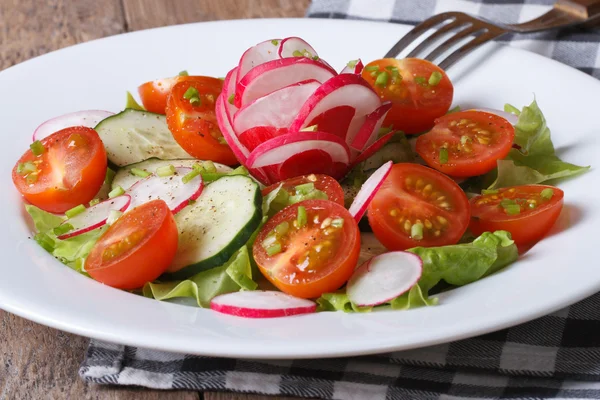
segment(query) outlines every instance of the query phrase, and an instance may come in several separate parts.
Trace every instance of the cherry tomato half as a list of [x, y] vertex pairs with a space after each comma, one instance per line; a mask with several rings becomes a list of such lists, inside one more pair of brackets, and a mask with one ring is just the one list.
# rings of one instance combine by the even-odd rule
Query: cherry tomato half
[[556, 187], [541, 185], [524, 185], [490, 191], [471, 199], [471, 218], [470, 229], [472, 233], [478, 235], [486, 231], [506, 230], [511, 233], [512, 238], [519, 247], [535, 243], [544, 237], [555, 223], [561, 212], [563, 205], [564, 192]]
[[384, 120], [383, 126], [392, 126], [394, 130], [400, 130], [407, 134], [421, 133], [432, 128], [435, 119], [444, 115], [450, 108], [453, 97], [453, 85], [444, 71], [429, 61], [414, 58], [400, 59], [387, 58], [373, 61], [363, 69], [362, 77], [369, 82], [384, 101], [390, 101], [394, 104]]
[[201, 76], [178, 76], [150, 81], [143, 84], [138, 87], [138, 91], [143, 105], [146, 110], [155, 113], [162, 114], [166, 114], [166, 109], [168, 97], [172, 89], [177, 83], [190, 80], [202, 80], [207, 77]]
[[186, 152], [196, 158], [204, 160], [210, 160], [228, 165], [235, 165], [239, 163], [223, 137], [216, 120], [215, 109], [215, 102], [221, 91], [223, 82], [218, 78], [202, 77], [204, 79], [187, 80], [176, 84], [173, 88], [167, 102], [166, 114], [168, 126], [174, 138]]
[[401, 163], [393, 166], [390, 173], [368, 207], [368, 217], [369, 223], [377, 239], [389, 250], [402, 250], [419, 246], [440, 246], [454, 244], [458, 242], [468, 227], [470, 215], [468, 199], [460, 187], [450, 178], [433, 169], [416, 164]]
[[162, 200], [153, 200], [137, 207], [127, 212], [108, 228], [95, 244], [85, 262], [85, 270], [96, 280], [112, 287], [123, 289], [133, 289], [141, 287], [147, 282], [155, 280], [165, 271], [175, 256], [178, 242], [178, 232], [174, 218], [166, 203]]
[[265, 196], [282, 185], [282, 188], [286, 190], [292, 196], [296, 195], [296, 187], [301, 185], [314, 184], [314, 188], [325, 193], [329, 201], [332, 201], [343, 206], [344, 204], [344, 193], [343, 189], [337, 180], [327, 175], [317, 174], [311, 174], [288, 179], [270, 186], [269, 186], [262, 190], [262, 195]]
[[514, 127], [505, 119], [497, 115], [481, 111], [464, 111], [447, 115], [436, 120], [435, 125], [431, 131], [418, 137], [416, 143], [416, 151], [428, 165], [446, 174], [456, 177], [470, 177], [484, 174], [495, 168], [498, 160], [507, 156], [512, 147], [514, 139]]
[[97, 194], [105, 179], [107, 167], [107, 156], [103, 143], [95, 130], [85, 127], [70, 127], [57, 132], [43, 139], [37, 144], [41, 153], [37, 157], [31, 149], [24, 153], [13, 169], [12, 178], [15, 186], [25, 199], [34, 205], [46, 211], [56, 213], [62, 213], [78, 205], [88, 203]]
[[360, 234], [357, 224], [349, 213], [343, 206], [328, 200], [307, 200], [288, 207], [278, 213], [266, 223], [258, 235], [253, 248], [253, 255], [263, 275], [280, 290], [291, 295], [304, 298], [316, 298], [325, 293], [339, 289], [349, 278], [356, 266], [360, 250]]

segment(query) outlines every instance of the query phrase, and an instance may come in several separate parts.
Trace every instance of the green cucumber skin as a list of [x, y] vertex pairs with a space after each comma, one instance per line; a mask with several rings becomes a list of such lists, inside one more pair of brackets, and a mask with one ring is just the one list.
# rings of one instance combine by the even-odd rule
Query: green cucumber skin
[[259, 226], [262, 220], [262, 196], [259, 185], [254, 182], [256, 188], [256, 192], [254, 200], [255, 209], [255, 213], [246, 225], [239, 232], [228, 245], [215, 255], [209, 258], [182, 268], [178, 271], [171, 273], [166, 273], [161, 276], [159, 280], [169, 281], [186, 279], [200, 272], [221, 266], [227, 262], [235, 252], [245, 245]]

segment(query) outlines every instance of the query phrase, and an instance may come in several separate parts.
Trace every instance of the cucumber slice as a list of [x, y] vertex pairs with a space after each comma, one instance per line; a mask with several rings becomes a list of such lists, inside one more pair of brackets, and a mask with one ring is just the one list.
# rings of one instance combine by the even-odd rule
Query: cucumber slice
[[246, 176], [236, 175], [222, 177], [206, 187], [196, 202], [184, 208], [175, 217], [179, 232], [179, 240], [177, 252], [172, 263], [166, 272], [164, 278], [171, 280], [185, 279], [202, 271], [220, 266], [227, 262], [235, 252], [245, 245], [259, 225], [262, 218], [262, 198], [259, 186], [255, 181]]
[[[155, 173], [157, 169], [163, 166], [173, 165], [175, 167], [187, 167], [191, 168], [194, 164], [201, 163], [201, 161], [194, 159], [160, 160], [159, 159], [153, 158], [148, 160], [133, 164], [128, 165], [118, 170], [112, 182], [112, 189], [113, 189], [119, 186], [126, 190], [142, 178], [132, 174], [131, 171], [134, 168], [144, 170], [150, 173]], [[218, 173], [219, 172], [225, 173], [233, 171], [233, 169], [225, 165], [217, 163], [214, 163]]]
[[192, 159], [174, 139], [167, 125], [165, 116], [148, 112], [131, 109], [126, 109], [120, 113], [102, 120], [95, 128], [104, 144], [109, 161], [113, 164], [120, 167], [139, 162], [152, 158], [157, 158], [165, 160], [176, 159]]

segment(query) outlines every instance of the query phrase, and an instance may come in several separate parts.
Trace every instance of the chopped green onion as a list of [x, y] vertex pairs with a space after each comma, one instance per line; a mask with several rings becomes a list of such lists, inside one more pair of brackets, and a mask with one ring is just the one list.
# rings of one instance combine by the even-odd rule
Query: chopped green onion
[[172, 165], [165, 165], [167, 166], [162, 166], [156, 169], [156, 174], [160, 177], [165, 177], [175, 175], [176, 171], [175, 167]]
[[312, 60], [317, 61], [319, 60], [319, 56], [316, 56], [316, 55], [312, 57]]
[[217, 139], [218, 143], [222, 145], [226, 145], [228, 144], [225, 138], [221, 136], [220, 135]]
[[53, 239], [45, 233], [44, 232], [40, 232], [34, 236], [34, 240], [43, 248], [47, 251], [51, 253], [54, 251], [55, 247], [55, 243], [54, 239]]
[[297, 212], [297, 224], [299, 228], [304, 227], [307, 223], [307, 215], [306, 208], [303, 206], [299, 206]]
[[81, 204], [71, 209], [66, 211], [65, 214], [68, 218], [73, 218], [73, 217], [82, 213], [86, 210], [85, 206], [84, 206]]
[[281, 245], [280, 243], [276, 243], [266, 248], [267, 255], [271, 257], [281, 252], [282, 250]]
[[24, 163], [19, 163], [17, 167], [17, 172], [21, 175], [28, 175], [26, 174], [37, 172], [37, 168], [35, 164], [29, 161]]
[[45, 148], [42, 143], [38, 140], [35, 140], [30, 146], [30, 148], [35, 156], [39, 156], [45, 152]]
[[516, 215], [520, 214], [521, 210], [521, 207], [517, 204], [509, 204], [505, 206], [503, 206], [503, 207], [506, 214], [511, 215]]
[[108, 225], [112, 225], [115, 221], [123, 215], [123, 212], [122, 212], [118, 210], [111, 210], [107, 219], [106, 222]]
[[529, 203], [528, 206], [530, 209], [534, 209], [536, 208], [536, 204], [532, 203]]
[[188, 201], [188, 205], [192, 205], [196, 203], [196, 200], [192, 199], [189, 199]]
[[138, 103], [133, 96], [129, 91], [127, 91], [126, 98], [126, 109], [132, 109], [140, 111], [145, 111], [145, 108]]
[[518, 116], [520, 116], [521, 112], [519, 109], [515, 107], [510, 104], [505, 104], [504, 109], [505, 112], [508, 112]]
[[217, 169], [215, 165], [211, 160], [208, 160], [203, 162], [203, 166], [204, 170], [208, 172], [213, 173], [217, 172]]
[[63, 235], [68, 232], [74, 229], [73, 225], [69, 223], [64, 223], [58, 226], [53, 229], [53, 233], [57, 236], [59, 236]]
[[387, 84], [389, 80], [390, 76], [388, 72], [382, 72], [378, 74], [376, 79], [375, 81], [375, 85], [385, 87]]
[[448, 150], [445, 148], [440, 148], [439, 153], [439, 160], [440, 164], [444, 164], [448, 163]]
[[446, 114], [446, 115], [458, 112], [461, 110], [461, 107], [457, 105], [458, 106], [456, 106], [448, 111]]
[[318, 130], [318, 125], [313, 125], [305, 128], [303, 128], [299, 131], [310, 131], [308, 132], [312, 131], [313, 132]]
[[379, 128], [378, 133], [378, 138], [380, 138], [385, 135], [393, 131], [393, 126], [391, 125], [388, 127], [383, 127]]
[[274, 230], [275, 230], [276, 234], [282, 236], [286, 234], [288, 232], [289, 228], [289, 223], [286, 221], [284, 221], [277, 225]]
[[97, 199], [93, 199], [89, 202], [89, 206], [91, 207], [95, 205], [100, 203], [100, 199], [96, 198]]
[[194, 169], [182, 177], [182, 181], [185, 185], [197, 176], [200, 175], [201, 171], [197, 169], [194, 168]]
[[481, 192], [482, 195], [489, 195], [498, 194], [499, 192], [500, 191], [496, 190], [483, 189]]
[[275, 232], [271, 232], [262, 242], [262, 247], [266, 249], [270, 246], [277, 242], [277, 238], [274, 233]]
[[180, 74], [177, 75], [182, 76], [189, 76], [189, 74], [187, 70], [184, 70], [178, 73]]
[[428, 83], [430, 86], [434, 86], [438, 85], [441, 81], [443, 77], [442, 73], [441, 73], [438, 71], [434, 71], [430, 76], [428, 82]]
[[347, 67], [350, 68], [355, 68], [359, 60], [357, 59], [355, 60], [351, 60], [347, 63]]
[[197, 89], [194, 87], [190, 86], [186, 91], [183, 96], [184, 99], [191, 100], [191, 98], [195, 97], [199, 97], [199, 93]]
[[189, 100], [190, 104], [194, 106], [199, 106], [201, 103], [201, 101], [199, 97], [191, 97]]
[[291, 54], [295, 57], [303, 57], [304, 55], [303, 53], [298, 50], [296, 50]]
[[296, 193], [302, 194], [305, 195], [315, 190], [315, 186], [314, 183], [310, 182], [308, 183], [307, 183], [295, 186], [295, 189]]
[[553, 189], [549, 188], [545, 188], [547, 189], [543, 189], [540, 194], [541, 197], [547, 200], [549, 200], [553, 197], [554, 193]]
[[279, 43], [279, 41], [274, 39], [275, 40], [271, 40], [271, 43], [275, 46], [277, 46]]
[[152, 174], [151, 173], [142, 169], [136, 168], [132, 168], [130, 171], [131, 174], [138, 177], [143, 178], [147, 177]]
[[105, 184], [110, 185], [112, 182], [116, 174], [117, 173], [110, 168], [107, 168], [107, 169], [104, 182]]
[[234, 104], [235, 94], [231, 94], [228, 98], [228, 102], [233, 105]]
[[340, 228], [343, 227], [344, 223], [344, 219], [342, 218], [337, 218], [332, 220], [331, 225], [332, 226], [336, 228]]
[[379, 66], [375, 65], [371, 65], [373, 66], [366, 66], [364, 69], [369, 72], [379, 71]]
[[427, 80], [426, 78], [421, 76], [418, 76], [414, 78], [414, 81], [418, 84], [422, 86], [426, 86], [427, 84]]
[[228, 173], [226, 174], [230, 176], [235, 175], [241, 175], [248, 176], [250, 175], [247, 169], [243, 166], [240, 166]]
[[417, 240], [422, 240], [423, 238], [423, 224], [419, 223], [416, 223], [412, 225], [411, 230], [411, 238]]
[[384, 68], [390, 72], [392, 80], [392, 83], [396, 83], [397, 80], [402, 78], [397, 67], [393, 66], [388, 66]]
[[124, 189], [120, 186], [117, 186], [117, 187], [110, 191], [108, 195], [109, 198], [112, 198], [120, 196], [124, 194], [125, 193]]
[[462, 135], [460, 139], [462, 145], [464, 145], [468, 143], [472, 142], [472, 140], [469, 136], [465, 135]]
[[510, 199], [504, 199], [500, 201], [500, 206], [504, 207], [509, 205], [513, 205], [517, 204], [514, 200]]
[[26, 179], [27, 184], [32, 184], [36, 182], [37, 182], [38, 178], [38, 174], [37, 172], [35, 173], [31, 173], [28, 175], [27, 175], [25, 179]]

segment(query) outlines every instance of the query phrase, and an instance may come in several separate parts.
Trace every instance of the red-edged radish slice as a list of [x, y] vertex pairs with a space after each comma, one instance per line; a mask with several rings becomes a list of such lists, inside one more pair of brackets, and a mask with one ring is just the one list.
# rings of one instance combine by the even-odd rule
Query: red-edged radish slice
[[248, 149], [240, 142], [227, 115], [226, 107], [225, 103], [227, 102], [226, 98], [221, 94], [217, 99], [215, 105], [215, 112], [217, 123], [222, 134], [235, 156], [241, 163], [245, 163], [247, 158], [250, 153]]
[[131, 197], [126, 194], [103, 201], [88, 208], [83, 212], [72, 217], [63, 222], [61, 225], [69, 224], [73, 226], [73, 229], [62, 235], [58, 236], [58, 239], [63, 240], [74, 237], [98, 228], [106, 224], [111, 211], [118, 211], [123, 212], [128, 209], [131, 203]]
[[475, 109], [467, 110], [469, 111], [480, 111], [489, 113], [497, 115], [505, 119], [512, 125], [516, 125], [518, 121], [518, 116], [514, 114], [501, 110], [494, 109], [488, 108], [479, 108]]
[[392, 107], [392, 103], [388, 101], [384, 103], [374, 111], [366, 117], [366, 120], [350, 145], [352, 149], [360, 151], [373, 144], [377, 140], [379, 131], [387, 114]]
[[312, 149], [294, 155], [278, 166], [276, 177], [276, 182], [300, 176], [315, 174], [321, 174], [328, 175], [336, 179], [341, 180], [348, 173], [349, 167], [347, 164], [333, 161], [331, 155], [325, 151], [316, 149]]
[[353, 67], [347, 64], [341, 72], [340, 70], [340, 74], [344, 74], [346, 73], [351, 74], [355, 74], [359, 75], [361, 74], [363, 69], [364, 69], [364, 64], [363, 64], [361, 59], [357, 59], [356, 62]]
[[390, 140], [391, 140], [396, 132], [395, 131], [387, 134], [383, 136], [377, 140], [370, 146], [361, 152], [358, 156], [352, 163], [352, 167], [366, 160], [372, 156], [384, 146]]
[[258, 126], [247, 130], [243, 132], [238, 136], [239, 140], [248, 150], [252, 151], [261, 144], [266, 142], [274, 138], [288, 133], [287, 128], [277, 128], [270, 126]]
[[293, 84], [311, 79], [324, 82], [336, 75], [336, 72], [322, 63], [303, 57], [295, 57], [289, 58], [279, 59], [267, 62], [256, 67], [249, 71], [238, 83], [235, 94], [235, 105], [239, 108], [248, 104], [258, 98], [266, 95], [276, 90]]
[[174, 175], [163, 177], [153, 174], [137, 182], [126, 191], [131, 197], [131, 202], [130, 207], [133, 208], [152, 200], [159, 199], [164, 200], [172, 212], [176, 213], [188, 205], [190, 200], [196, 200], [201, 194], [203, 187], [203, 181], [200, 173], [185, 184], [181, 178], [194, 170], [192, 168], [184, 167], [176, 167], [176, 174]]
[[277, 90], [271, 93], [257, 99], [243, 107], [235, 114], [233, 125], [234, 130], [238, 135], [254, 127], [261, 126], [279, 128], [288, 128], [290, 124], [298, 114], [304, 103], [321, 84], [315, 80], [307, 80]]
[[279, 58], [279, 50], [281, 42], [279, 38], [262, 42], [250, 48], [243, 53], [238, 66], [238, 74], [235, 80], [236, 83], [246, 75], [253, 68], [266, 62], [274, 60]]
[[273, 165], [277, 165], [281, 164], [293, 156], [311, 150], [320, 150], [325, 152], [330, 155], [333, 162], [340, 163], [348, 165], [350, 160], [349, 150], [345, 142], [337, 136], [322, 132], [297, 132], [276, 137], [262, 144], [252, 151], [247, 161], [247, 165], [252, 168], [258, 168]]
[[355, 197], [349, 209], [349, 213], [354, 217], [357, 222], [359, 222], [366, 212], [368, 206], [384, 182], [391, 170], [393, 165], [392, 161], [388, 161], [375, 171], [365, 182]]
[[312, 313], [316, 311], [316, 303], [312, 301], [295, 297], [281, 292], [273, 291], [241, 291], [217, 296], [211, 300], [210, 307], [213, 310], [222, 313], [240, 317], [253, 318], [272, 318]]
[[310, 46], [307, 42], [302, 39], [298, 37], [289, 37], [282, 40], [279, 46], [278, 52], [279, 58], [296, 57], [306, 57], [318, 60], [318, 55], [315, 49]]
[[83, 126], [93, 128], [102, 120], [115, 114], [111, 112], [100, 110], [87, 110], [85, 111], [80, 111], [67, 114], [56, 117], [44, 122], [34, 131], [32, 139], [33, 141], [40, 140], [58, 131], [69, 127], [78, 126]]
[[229, 71], [224, 80], [223, 85], [221, 96], [224, 97], [224, 106], [228, 120], [230, 125], [233, 126], [234, 116], [238, 109], [230, 100], [235, 91], [237, 75], [238, 68], [237, 67]]
[[295, 119], [290, 126], [290, 132], [300, 131], [303, 128], [315, 125], [320, 115], [325, 113], [330, 110], [342, 107], [349, 107], [353, 108], [355, 112], [351, 121], [338, 121], [341, 125], [348, 126], [345, 136], [347, 143], [351, 143], [363, 123], [365, 116], [371, 113], [381, 106], [381, 101], [379, 97], [371, 87], [361, 76], [350, 74], [344, 74], [333, 77], [321, 85], [306, 102]]
[[422, 261], [419, 256], [408, 252], [397, 251], [382, 254], [372, 258], [356, 269], [348, 282], [346, 292], [350, 301], [361, 307], [381, 305], [392, 300], [408, 291], [418, 282], [422, 273]]

